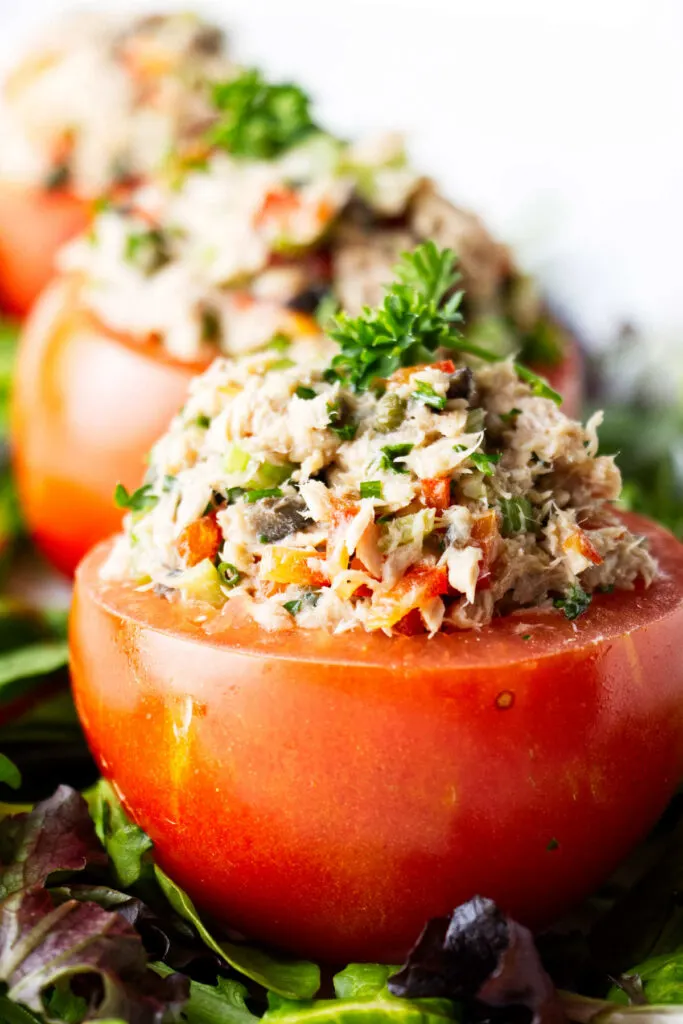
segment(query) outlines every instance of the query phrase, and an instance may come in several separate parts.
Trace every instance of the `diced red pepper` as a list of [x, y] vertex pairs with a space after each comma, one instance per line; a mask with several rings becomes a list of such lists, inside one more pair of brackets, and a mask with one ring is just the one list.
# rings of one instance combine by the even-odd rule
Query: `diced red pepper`
[[451, 502], [450, 493], [450, 485], [451, 481], [449, 476], [443, 476], [435, 478], [421, 480], [422, 500], [426, 506], [438, 510], [443, 510], [449, 507]]

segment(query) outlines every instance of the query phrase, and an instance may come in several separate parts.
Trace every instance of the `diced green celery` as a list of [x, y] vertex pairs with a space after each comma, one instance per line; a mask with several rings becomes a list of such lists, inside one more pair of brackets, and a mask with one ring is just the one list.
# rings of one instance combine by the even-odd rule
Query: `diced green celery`
[[203, 560], [196, 565], [184, 571], [172, 581], [174, 585], [180, 591], [186, 600], [192, 600], [203, 601], [216, 606], [224, 603], [225, 597], [221, 589], [221, 581], [218, 571], [212, 562], [208, 558]]
[[246, 471], [249, 465], [251, 458], [248, 452], [236, 444], [232, 444], [228, 449], [225, 457], [224, 468], [227, 473], [242, 473]]
[[296, 467], [295, 465], [290, 463], [278, 464], [267, 462], [261, 464], [256, 472], [250, 479], [246, 486], [248, 490], [261, 490], [277, 487], [288, 479]]

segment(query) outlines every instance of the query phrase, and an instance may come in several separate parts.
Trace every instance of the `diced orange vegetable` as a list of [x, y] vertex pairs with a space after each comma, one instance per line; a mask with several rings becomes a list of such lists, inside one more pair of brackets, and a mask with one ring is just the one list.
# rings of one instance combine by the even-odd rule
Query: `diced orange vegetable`
[[579, 529], [563, 541], [562, 547], [565, 552], [576, 552], [597, 566], [603, 563], [603, 559], [583, 530]]
[[316, 562], [322, 562], [324, 556], [318, 552], [273, 545], [265, 549], [260, 564], [260, 575], [261, 579], [273, 582], [303, 586], [318, 587], [329, 585], [329, 579], [321, 567], [316, 566]]
[[450, 503], [450, 476], [443, 476], [441, 477], [421, 480], [422, 499], [426, 507], [438, 510], [443, 510], [449, 507]]
[[206, 559], [213, 561], [218, 553], [222, 542], [222, 535], [214, 515], [204, 516], [188, 525], [182, 532], [176, 542], [176, 548], [186, 567], [191, 567]]
[[436, 597], [446, 594], [449, 590], [447, 568], [421, 563], [411, 567], [395, 585], [383, 593], [376, 593], [372, 603], [371, 613], [366, 623], [367, 628], [371, 630], [392, 627], [414, 609], [419, 609]]
[[450, 374], [455, 371], [455, 365], [452, 360], [444, 360], [429, 364], [420, 364], [415, 366], [403, 367], [396, 370], [388, 379], [391, 383], [398, 384], [405, 384], [417, 373], [426, 369], [435, 369]]
[[270, 190], [266, 195], [263, 204], [254, 219], [256, 226], [262, 226], [270, 220], [281, 221], [299, 208], [301, 203], [300, 196], [294, 189], [282, 188]]
[[483, 558], [480, 563], [480, 578], [484, 577], [496, 557], [500, 537], [497, 516], [494, 510], [490, 510], [475, 519], [472, 526], [471, 537], [474, 544], [482, 550]]

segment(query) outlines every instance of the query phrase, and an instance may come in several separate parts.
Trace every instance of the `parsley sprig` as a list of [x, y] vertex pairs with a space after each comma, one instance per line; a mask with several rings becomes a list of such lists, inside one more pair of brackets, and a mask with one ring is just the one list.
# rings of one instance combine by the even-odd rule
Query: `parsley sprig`
[[212, 145], [226, 150], [233, 156], [256, 159], [273, 159], [317, 130], [310, 111], [310, 98], [302, 89], [291, 83], [267, 83], [257, 69], [248, 69], [231, 81], [218, 83], [213, 86], [213, 103], [219, 114], [218, 120], [208, 131], [208, 142]]
[[463, 291], [456, 291], [447, 297], [461, 276], [455, 270], [455, 256], [451, 249], [438, 250], [432, 241], [419, 246], [411, 253], [404, 253], [396, 270], [397, 281], [389, 286], [382, 305], [374, 309], [366, 306], [357, 318], [341, 313], [333, 321], [328, 333], [339, 344], [341, 351], [332, 361], [332, 368], [338, 377], [357, 391], [367, 390], [376, 379], [388, 377], [399, 368], [429, 361], [439, 347], [458, 348], [460, 335], [457, 326], [463, 319], [459, 309], [463, 296]]
[[[404, 253], [395, 271], [397, 280], [387, 287], [383, 304], [373, 309], [366, 306], [356, 318], [339, 313], [328, 328], [328, 335], [340, 345], [340, 353], [334, 357], [328, 374], [357, 391], [366, 391], [377, 381], [391, 376], [397, 369], [430, 362], [437, 349], [455, 350], [489, 362], [499, 361], [500, 356], [466, 340], [457, 326], [463, 322], [460, 307], [464, 293], [456, 288], [461, 276], [456, 269], [456, 256], [450, 248], [439, 250], [433, 241], [427, 241], [409, 253]], [[514, 363], [518, 375], [529, 384], [533, 393], [560, 403], [562, 398], [543, 379], [521, 364]]]

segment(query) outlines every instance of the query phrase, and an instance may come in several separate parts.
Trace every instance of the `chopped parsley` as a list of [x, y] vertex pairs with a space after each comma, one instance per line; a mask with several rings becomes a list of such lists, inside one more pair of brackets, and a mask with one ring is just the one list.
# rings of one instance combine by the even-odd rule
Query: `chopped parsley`
[[238, 569], [233, 564], [226, 562], [220, 562], [217, 567], [217, 571], [221, 580], [222, 585], [231, 589], [238, 585], [242, 575]]
[[301, 598], [291, 600], [284, 603], [282, 607], [293, 616], [297, 616], [304, 606], [315, 607], [320, 599], [320, 595], [319, 591], [311, 590], [303, 594]]
[[154, 494], [151, 484], [146, 484], [132, 492], [128, 492], [123, 484], [117, 483], [114, 493], [114, 501], [117, 507], [134, 512], [145, 512], [151, 510], [158, 502], [158, 496]]
[[514, 497], [509, 499], [501, 498], [499, 502], [502, 516], [502, 534], [507, 537], [535, 529], [536, 523], [532, 505], [528, 498], [522, 497]]
[[539, 397], [549, 399], [559, 406], [562, 402], [562, 396], [549, 385], [543, 378], [536, 374], [527, 367], [519, 363], [515, 363], [515, 369], [519, 377], [530, 385], [533, 394]]
[[399, 458], [405, 457], [412, 451], [413, 445], [409, 443], [403, 443], [384, 446], [380, 449], [381, 453], [379, 464], [380, 468], [390, 470], [396, 473], [408, 473], [407, 467], [396, 461]]
[[309, 97], [301, 88], [291, 83], [268, 83], [257, 69], [247, 69], [231, 81], [214, 84], [212, 93], [213, 103], [219, 115], [217, 121], [208, 131], [208, 140], [212, 145], [225, 150], [234, 156], [252, 159], [273, 159], [318, 130], [311, 116]]
[[336, 401], [328, 403], [327, 410], [329, 418], [327, 426], [334, 433], [343, 441], [351, 441], [355, 437], [358, 427], [358, 423], [352, 418], [348, 406], [343, 399], [337, 399]]
[[297, 397], [303, 400], [311, 400], [317, 397], [317, 393], [313, 388], [301, 385], [296, 388], [295, 393]]
[[382, 481], [373, 480], [371, 481], [362, 481], [360, 484], [360, 499], [371, 498], [383, 499]]
[[426, 405], [438, 411], [442, 411], [445, 408], [447, 400], [445, 396], [438, 393], [430, 383], [423, 381], [418, 381], [412, 396], [415, 400], [420, 401]]
[[555, 608], [563, 611], [567, 619], [574, 620], [586, 612], [592, 600], [591, 595], [587, 594], [578, 584], [573, 584], [567, 592], [564, 597], [556, 599], [553, 603]]
[[389, 286], [382, 305], [372, 310], [366, 306], [357, 318], [341, 313], [334, 319], [328, 330], [330, 337], [338, 342], [341, 351], [332, 361], [332, 368], [340, 379], [357, 391], [369, 390], [375, 380], [390, 377], [397, 369], [430, 361], [438, 347], [465, 348], [466, 342], [459, 343], [460, 334], [456, 326], [463, 321], [459, 308], [463, 295], [462, 291], [452, 291], [460, 277], [455, 270], [455, 256], [451, 249], [440, 250], [430, 241], [403, 255], [396, 271], [398, 281]]
[[199, 414], [194, 421], [194, 425], [202, 429], [208, 429], [211, 423], [211, 418], [204, 414]]
[[470, 460], [479, 471], [485, 476], [489, 476], [493, 475], [495, 465], [500, 462], [503, 454], [489, 454], [482, 452], [473, 452], [469, 457]]
[[126, 260], [148, 277], [168, 263], [171, 257], [169, 252], [167, 240], [163, 232], [158, 229], [149, 230], [127, 235], [124, 255]]

